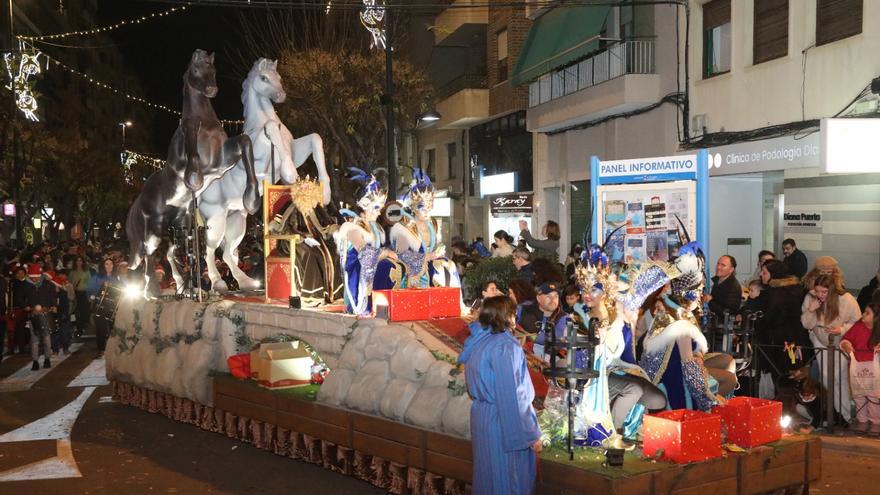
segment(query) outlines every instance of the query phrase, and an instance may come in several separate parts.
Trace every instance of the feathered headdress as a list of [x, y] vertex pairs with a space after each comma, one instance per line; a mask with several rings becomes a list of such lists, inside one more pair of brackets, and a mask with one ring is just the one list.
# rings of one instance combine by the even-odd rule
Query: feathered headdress
[[[607, 243], [621, 227], [617, 228], [607, 236], [602, 246], [590, 243], [590, 236], [586, 231], [583, 240], [584, 246], [579, 265], [575, 268], [576, 281], [581, 289], [587, 291], [598, 290], [614, 296], [618, 289], [617, 278], [612, 271], [611, 262], [606, 250]], [[587, 230], [591, 230], [591, 225], [587, 225]]]
[[680, 248], [678, 257], [673, 260], [673, 264], [680, 273], [678, 277], [671, 281], [671, 289], [672, 295], [691, 301], [695, 301], [699, 299], [705, 284], [704, 270], [705, 266], [705, 256], [700, 243], [691, 241], [687, 231], [680, 218], [676, 215], [679, 224], [683, 232], [686, 243]]
[[410, 184], [409, 189], [400, 199], [411, 211], [422, 210], [431, 211], [433, 207], [435, 189], [427, 173], [419, 169], [413, 169], [413, 179]]
[[349, 179], [354, 181], [361, 186], [358, 197], [357, 203], [359, 207], [366, 211], [372, 208], [376, 209], [380, 209], [386, 204], [387, 194], [381, 184], [373, 174], [369, 174], [360, 168], [354, 167], [349, 167]]

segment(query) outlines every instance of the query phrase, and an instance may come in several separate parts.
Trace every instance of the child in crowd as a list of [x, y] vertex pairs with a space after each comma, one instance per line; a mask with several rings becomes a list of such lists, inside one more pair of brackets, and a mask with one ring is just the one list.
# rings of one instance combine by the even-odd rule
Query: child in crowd
[[[850, 368], [853, 397], [856, 407], [856, 422], [852, 429], [864, 432], [869, 430], [873, 433], [880, 433], [880, 377], [877, 372], [879, 367], [874, 361], [879, 358], [875, 355], [880, 353], [880, 303], [870, 303], [866, 307], [861, 319], [853, 325], [843, 338], [840, 344], [841, 350], [848, 354], [859, 363], [871, 363], [871, 366], [857, 365]], [[874, 377], [864, 380], [866, 374]]]
[[742, 306], [741, 310], [743, 313], [748, 312], [754, 312], [757, 308], [757, 304], [756, 302], [763, 288], [763, 284], [759, 278], [751, 281], [748, 286], [748, 297]]

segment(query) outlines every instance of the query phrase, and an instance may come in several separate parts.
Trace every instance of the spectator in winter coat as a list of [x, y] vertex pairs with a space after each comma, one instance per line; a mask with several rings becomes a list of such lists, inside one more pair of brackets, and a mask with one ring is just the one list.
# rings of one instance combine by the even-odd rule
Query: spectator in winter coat
[[878, 282], [880, 282], [880, 269], [879, 267], [874, 277], [869, 281], [867, 285], [862, 288], [859, 293], [857, 299], [860, 308], [863, 312], [867, 306], [871, 301], [873, 296], [878, 289]]
[[727, 255], [723, 255], [718, 260], [716, 264], [716, 275], [711, 279], [713, 284], [710, 295], [705, 295], [703, 299], [708, 305], [709, 311], [715, 314], [720, 322], [724, 317], [725, 312], [733, 316], [739, 311], [742, 301], [742, 289], [739, 282], [736, 277], [736, 260], [733, 256]]
[[11, 352], [16, 350], [20, 354], [28, 353], [27, 347], [30, 339], [29, 335], [29, 331], [26, 326], [28, 320], [29, 302], [32, 298], [33, 286], [27, 279], [27, 268], [23, 265], [18, 265], [14, 270], [14, 278], [10, 284], [11, 300], [11, 309], [10, 316], [13, 321], [14, 336], [11, 348]]
[[532, 257], [530, 252], [525, 248], [517, 248], [513, 251], [512, 258], [512, 262], [517, 270], [516, 278], [524, 280], [530, 283], [532, 283], [534, 276], [531, 264]]
[[492, 257], [505, 257], [513, 255], [514, 246], [512, 244], [513, 238], [504, 230], [497, 230], [494, 235], [494, 241], [495, 247], [492, 251]]
[[[756, 321], [755, 339], [759, 345], [770, 346], [765, 348], [766, 359], [762, 353], [762, 372], [768, 372], [775, 378], [803, 365], [803, 363], [793, 363], [782, 350], [784, 343], [794, 343], [800, 346], [811, 346], [809, 338], [801, 323], [801, 303], [804, 298], [804, 290], [797, 278], [789, 273], [787, 265], [777, 260], [771, 260], [762, 267], [762, 281], [766, 287], [759, 295], [754, 306], [764, 313], [764, 317]], [[806, 352], [803, 360], [808, 361], [810, 352]]]
[[[836, 340], [847, 333], [852, 326], [862, 318], [856, 299], [842, 287], [841, 280], [831, 275], [822, 275], [816, 279], [813, 288], [805, 297], [802, 306], [801, 324], [810, 331], [809, 335], [814, 347], [834, 349], [837, 345]], [[850, 395], [846, 360], [838, 358], [835, 374], [838, 378], [832, 385], [825, 363], [825, 354], [819, 354], [817, 361], [822, 375], [822, 382], [826, 389], [834, 391], [835, 410], [848, 422], [852, 418], [849, 405]]]
[[784, 257], [783, 261], [787, 266], [791, 275], [801, 278], [805, 275], [808, 269], [808, 262], [804, 253], [798, 249], [794, 240], [790, 238], [783, 240], [782, 246]]

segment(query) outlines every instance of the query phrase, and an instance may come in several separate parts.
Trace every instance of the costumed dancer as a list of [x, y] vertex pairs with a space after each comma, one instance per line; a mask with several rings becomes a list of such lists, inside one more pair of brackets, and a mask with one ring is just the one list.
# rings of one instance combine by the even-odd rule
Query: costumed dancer
[[582, 292], [583, 304], [577, 305], [575, 310], [580, 320], [587, 323], [593, 318], [598, 320], [598, 345], [595, 352], [594, 368], [600, 376], [587, 385], [577, 411], [583, 430], [575, 432], [578, 436], [585, 437], [590, 445], [615, 443], [621, 434], [627, 438], [634, 437], [646, 409], [655, 410], [666, 408], [666, 399], [662, 391], [651, 383], [647, 375], [635, 362], [635, 340], [627, 317], [633, 313], [625, 311], [624, 304], [617, 297], [626, 285], [618, 280], [612, 269], [610, 260], [603, 247], [593, 244], [584, 251], [575, 272], [577, 283]]
[[373, 289], [381, 290], [402, 287], [405, 270], [397, 260], [397, 256], [392, 250], [384, 248], [385, 240], [384, 230], [377, 224], [377, 219], [386, 201], [386, 192], [374, 176], [354, 167], [350, 167], [351, 179], [362, 185], [357, 204], [359, 212], [341, 209], [340, 213], [350, 218], [335, 234], [340, 263], [344, 270], [344, 298], [347, 311], [357, 315], [368, 315], [371, 310], [371, 294]]
[[660, 294], [661, 309], [655, 315], [644, 341], [644, 350], [640, 363], [653, 382], [663, 389], [667, 396], [669, 406], [673, 409], [687, 408], [708, 411], [715, 405], [726, 402], [719, 389], [720, 381], [713, 376], [731, 375], [722, 378], [730, 392], [736, 385], [736, 376], [725, 369], [715, 368], [711, 374], [706, 366], [710, 361], [723, 367], [731, 366], [730, 356], [707, 354], [708, 344], [693, 313], [698, 308], [704, 285], [704, 257], [699, 243], [688, 243], [681, 247], [677, 258], [664, 269], [657, 265], [651, 266], [645, 273], [650, 272], [655, 284], [663, 280], [663, 274], [668, 277], [670, 288], [668, 292], [664, 289]]
[[402, 199], [409, 212], [404, 212], [403, 219], [392, 227], [390, 233], [392, 247], [397, 253], [400, 260], [406, 265], [407, 271], [406, 287], [461, 287], [461, 282], [455, 263], [445, 257], [445, 247], [442, 241], [440, 221], [430, 216], [433, 206], [435, 189], [427, 174], [415, 168], [409, 191]]

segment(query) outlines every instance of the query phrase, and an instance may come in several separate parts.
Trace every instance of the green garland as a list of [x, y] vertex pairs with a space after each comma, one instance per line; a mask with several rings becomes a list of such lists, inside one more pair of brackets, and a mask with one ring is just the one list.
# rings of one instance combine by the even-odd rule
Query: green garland
[[236, 327], [234, 335], [234, 339], [236, 346], [236, 354], [248, 352], [254, 347], [255, 343], [253, 339], [246, 333], [245, 318], [240, 314], [234, 314], [224, 308], [216, 308], [213, 313], [216, 318], [224, 318], [232, 322]]

